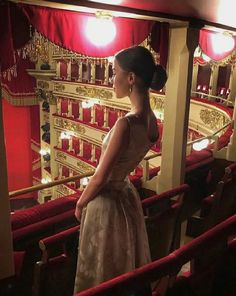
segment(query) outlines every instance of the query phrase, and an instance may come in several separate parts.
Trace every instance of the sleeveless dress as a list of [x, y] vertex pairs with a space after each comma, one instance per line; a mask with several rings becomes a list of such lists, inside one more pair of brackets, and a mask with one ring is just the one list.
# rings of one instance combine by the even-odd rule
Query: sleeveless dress
[[[137, 124], [132, 117], [126, 116], [130, 129], [129, 143], [127, 149], [123, 152], [113, 168], [111, 173], [109, 179], [96, 197], [88, 203], [82, 212], [76, 277], [75, 282], [74, 293], [93, 287], [107, 280], [115, 277], [150, 262], [150, 253], [144, 219], [139, 195], [134, 187], [127, 177], [135, 168], [143, 158], [154, 143], [149, 140], [147, 133], [143, 125]], [[103, 141], [102, 149], [105, 150], [112, 132], [112, 128]]]

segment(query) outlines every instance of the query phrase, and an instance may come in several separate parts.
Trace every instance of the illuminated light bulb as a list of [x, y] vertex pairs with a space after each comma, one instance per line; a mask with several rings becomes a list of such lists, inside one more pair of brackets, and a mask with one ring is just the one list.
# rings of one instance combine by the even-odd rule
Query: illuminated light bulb
[[41, 156], [42, 154], [42, 156], [47, 154], [47, 153], [46, 149], [41, 149], [39, 152]]
[[46, 149], [40, 149], [39, 153], [41, 154], [39, 155], [45, 156], [43, 155], [50, 154], [50, 148]]
[[230, 35], [229, 34], [215, 33], [217, 34], [212, 34], [211, 38], [212, 46], [213, 49], [216, 54], [219, 54], [233, 50], [235, 46], [235, 42], [234, 38]]
[[84, 101], [82, 103], [82, 108], [86, 108], [84, 109], [89, 108], [90, 108], [94, 106], [95, 104], [99, 104], [99, 100], [94, 99], [96, 100]]
[[83, 186], [87, 186], [88, 182], [89, 182], [89, 178], [87, 177], [85, 177], [81, 179], [81, 183]]
[[69, 139], [73, 136], [69, 133], [65, 132], [61, 132], [60, 137], [60, 139]]
[[209, 139], [204, 139], [200, 141], [193, 144], [193, 149], [196, 151], [200, 151], [206, 148], [210, 142]]
[[42, 184], [47, 184], [48, 182], [49, 181], [45, 178], [42, 178], [41, 181]]
[[109, 56], [108, 58], [108, 62], [112, 64], [113, 64], [114, 60], [114, 56]]
[[86, 23], [85, 33], [89, 41], [93, 44], [97, 46], [101, 46], [102, 47], [107, 45], [113, 41], [116, 35], [116, 27], [114, 23], [111, 18], [88, 17], [87, 24]]

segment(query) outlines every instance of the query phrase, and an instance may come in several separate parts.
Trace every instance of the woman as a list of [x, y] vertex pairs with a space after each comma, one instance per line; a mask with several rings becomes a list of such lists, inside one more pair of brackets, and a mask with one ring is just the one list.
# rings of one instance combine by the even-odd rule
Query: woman
[[77, 269], [74, 293], [87, 289], [107, 280], [150, 262], [149, 248], [140, 199], [133, 185], [129, 182], [128, 175], [135, 168], [158, 139], [158, 131], [156, 123], [156, 118], [150, 107], [149, 96], [149, 87], [158, 90], [163, 88], [167, 78], [165, 70], [160, 65], [155, 65], [153, 57], [145, 47], [137, 46], [120, 51], [115, 57], [113, 69], [114, 75], [114, 91], [117, 98], [130, 97], [131, 110], [125, 117], [118, 119], [115, 125], [106, 136], [103, 142], [101, 160], [95, 172], [77, 203], [75, 215], [81, 222], [81, 226]]

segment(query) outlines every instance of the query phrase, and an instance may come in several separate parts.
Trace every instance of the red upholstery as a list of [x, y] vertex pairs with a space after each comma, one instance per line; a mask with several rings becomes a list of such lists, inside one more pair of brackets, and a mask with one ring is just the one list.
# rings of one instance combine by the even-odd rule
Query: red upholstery
[[91, 108], [84, 108], [82, 109], [83, 115], [83, 121], [87, 123], [91, 122]]
[[176, 248], [180, 246], [180, 232], [181, 222], [179, 218], [181, 208], [183, 204], [184, 200], [184, 196], [186, 192], [190, 189], [186, 183], [180, 186], [157, 195], [144, 199], [142, 203], [143, 208], [146, 215], [145, 220], [149, 241], [150, 248], [152, 260], [155, 260], [167, 255]]
[[54, 216], [59, 215], [64, 212], [74, 209], [75, 203], [77, 202], [77, 198], [76, 197], [72, 195], [73, 196], [62, 197], [43, 204], [37, 205], [29, 209], [22, 210], [11, 214], [11, 222], [13, 233], [14, 236], [14, 231], [18, 229], [23, 228], [26, 226], [32, 225], [37, 222], [43, 222], [41, 221], [47, 218], [51, 218]]
[[97, 165], [100, 159], [101, 153], [101, 148], [97, 146], [95, 148], [95, 158], [97, 162]]
[[65, 166], [63, 166], [62, 169], [62, 176], [65, 177], [69, 177], [69, 168]]
[[60, 78], [63, 80], [67, 79], [67, 65], [66, 61], [61, 60], [60, 63]]
[[77, 259], [77, 251], [79, 232], [79, 226], [75, 226], [51, 236], [45, 238], [40, 241], [40, 245], [43, 252], [42, 257], [40, 261], [36, 263], [35, 268], [34, 283], [33, 287], [34, 295], [42, 295], [47, 296], [56, 295], [71, 296], [73, 293], [74, 282]]
[[[99, 285], [77, 294], [75, 296], [116, 296], [120, 295], [125, 296], [131, 295], [142, 287], [150, 283], [155, 281], [155, 295], [169, 296], [186, 295], [206, 295], [216, 295], [211, 294], [213, 283], [217, 278], [218, 272], [222, 265], [222, 260], [224, 260], [225, 252], [227, 246], [228, 238], [236, 234], [236, 214], [228, 219], [189, 243], [180, 248], [164, 258], [157, 260], [133, 271], [124, 274]], [[174, 280], [182, 266], [190, 261], [194, 263], [191, 266], [190, 272], [187, 277], [183, 275], [180, 286], [178, 278]], [[228, 247], [228, 250], [235, 250], [235, 242], [231, 242]], [[169, 277], [164, 284], [162, 280], [165, 276]], [[162, 287], [161, 294], [158, 294], [158, 288]], [[233, 264], [235, 267], [236, 262], [235, 258]], [[223, 295], [230, 295], [228, 294], [220, 294]]]
[[25, 256], [25, 252], [23, 251], [17, 251], [13, 253], [14, 257], [15, 274], [16, 276], [20, 276], [22, 268], [23, 263]]
[[110, 110], [112, 109], [108, 110], [108, 125], [111, 129], [113, 127], [118, 118], [118, 114], [116, 110]]
[[79, 110], [80, 112], [79, 107], [79, 103], [75, 101], [76, 102], [72, 102], [72, 115], [74, 119], [80, 118], [79, 117]]
[[99, 296], [126, 296], [131, 295], [135, 291], [140, 291], [143, 287], [152, 282], [156, 282], [157, 290], [159, 290], [161, 294], [159, 295], [164, 295], [164, 291], [168, 288], [168, 280], [165, 280], [165, 276], [170, 275], [176, 274], [179, 270], [179, 266], [174, 255], [171, 254], [168, 256], [160, 259], [156, 261], [139, 268], [103, 283], [95, 287], [79, 293], [75, 296], [90, 296], [94, 295]]
[[80, 150], [80, 142], [79, 138], [73, 137], [72, 142], [72, 146], [75, 154], [79, 154]]
[[91, 158], [92, 148], [92, 146], [89, 142], [83, 141], [83, 157], [88, 160], [92, 159]]
[[[191, 224], [195, 223], [195, 228], [196, 230], [194, 235], [197, 235], [210, 228], [218, 223], [222, 221], [236, 212], [236, 163], [233, 163], [225, 169], [225, 174], [222, 179], [217, 185], [216, 192], [213, 194], [204, 198], [201, 204], [201, 208], [200, 217], [195, 216], [189, 219], [189, 228], [192, 228]], [[191, 229], [189, 233], [191, 235]]]
[[95, 120], [98, 126], [103, 126], [104, 124], [104, 109], [103, 107], [99, 105], [95, 105]]
[[71, 80], [74, 81], [78, 80], [79, 67], [77, 63], [73, 63], [72, 61], [71, 68]]
[[61, 114], [66, 116], [68, 113], [68, 100], [63, 98], [61, 100]]
[[61, 146], [63, 150], [68, 150], [69, 146], [69, 139], [61, 139]]

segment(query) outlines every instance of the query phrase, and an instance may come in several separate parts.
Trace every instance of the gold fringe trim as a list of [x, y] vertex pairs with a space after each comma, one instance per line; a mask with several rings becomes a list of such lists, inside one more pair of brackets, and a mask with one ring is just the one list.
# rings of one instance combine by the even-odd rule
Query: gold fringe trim
[[19, 96], [15, 96], [15, 95], [10, 93], [9, 91], [4, 88], [4, 84], [2, 90], [2, 97], [6, 99], [11, 105], [18, 106], [27, 106], [38, 105], [39, 103], [38, 98], [35, 97], [35, 95], [28, 95], [21, 93], [23, 94], [19, 94]]

